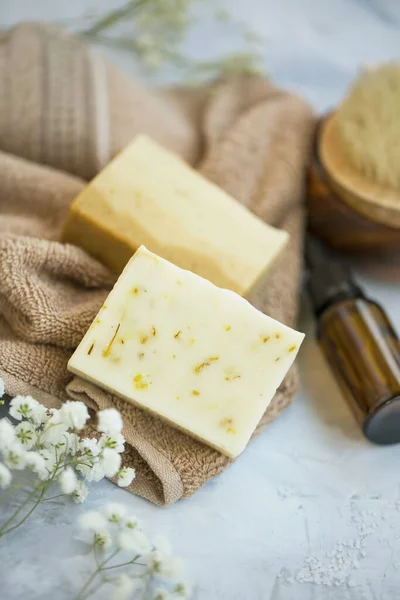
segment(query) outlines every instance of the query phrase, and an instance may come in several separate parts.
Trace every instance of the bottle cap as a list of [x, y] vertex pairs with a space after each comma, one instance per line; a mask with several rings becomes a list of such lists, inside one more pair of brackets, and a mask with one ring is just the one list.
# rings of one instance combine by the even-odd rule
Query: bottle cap
[[377, 444], [384, 445], [394, 444], [400, 442], [400, 393], [377, 406], [364, 421], [363, 428], [364, 435], [371, 441]]

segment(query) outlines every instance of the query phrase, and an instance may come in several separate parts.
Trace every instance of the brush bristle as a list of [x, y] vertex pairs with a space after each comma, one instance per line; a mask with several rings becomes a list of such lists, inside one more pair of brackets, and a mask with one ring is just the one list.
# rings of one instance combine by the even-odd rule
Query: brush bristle
[[337, 118], [338, 130], [343, 151], [351, 165], [368, 179], [387, 187], [400, 190], [400, 63], [391, 63], [365, 72], [354, 85], [338, 111]]

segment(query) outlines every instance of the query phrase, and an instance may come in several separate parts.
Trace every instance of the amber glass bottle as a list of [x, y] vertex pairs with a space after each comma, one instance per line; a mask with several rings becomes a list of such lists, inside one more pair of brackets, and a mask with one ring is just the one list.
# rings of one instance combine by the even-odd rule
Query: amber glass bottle
[[308, 288], [317, 319], [317, 332], [318, 340], [344, 394], [355, 414], [367, 438], [377, 444], [389, 444], [400, 442], [400, 342], [387, 316], [379, 304], [365, 297], [359, 286], [355, 284], [346, 268], [331, 259], [315, 241], [309, 240], [306, 254], [309, 271]]

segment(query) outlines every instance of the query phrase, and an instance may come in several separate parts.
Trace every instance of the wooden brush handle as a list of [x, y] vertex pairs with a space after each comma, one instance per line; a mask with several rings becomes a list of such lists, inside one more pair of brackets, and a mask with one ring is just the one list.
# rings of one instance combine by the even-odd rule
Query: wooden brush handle
[[[332, 249], [347, 252], [394, 258], [400, 262], [400, 229], [378, 223], [357, 212], [346, 204], [332, 188], [325, 174], [324, 169], [319, 160], [316, 148], [314, 148], [313, 163], [308, 170], [307, 185], [308, 222], [310, 231], [325, 241]], [[321, 121], [316, 132], [316, 140], [323, 122]]]

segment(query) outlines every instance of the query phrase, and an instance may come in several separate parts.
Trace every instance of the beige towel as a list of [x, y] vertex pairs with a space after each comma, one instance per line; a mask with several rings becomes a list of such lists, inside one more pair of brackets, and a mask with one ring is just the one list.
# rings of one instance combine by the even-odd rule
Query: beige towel
[[[130, 79], [73, 37], [57, 29], [33, 24], [18, 26], [0, 39], [0, 324], [0, 372], [9, 394], [29, 393], [49, 406], [57, 406], [68, 397], [79, 399], [96, 409], [115, 405], [123, 415], [127, 449], [124, 462], [136, 468], [137, 478], [129, 489], [162, 506], [188, 496], [227, 466], [230, 460], [144, 412], [68, 374], [65, 364], [107, 295], [115, 276], [80, 249], [57, 242], [69, 203], [91, 177], [139, 132], [146, 132], [196, 166], [204, 174], [269, 223], [290, 231], [291, 241], [278, 263], [252, 296], [253, 304], [273, 317], [292, 325], [296, 314], [302, 251], [302, 200], [304, 171], [314, 119], [306, 103], [260, 79], [238, 77], [218, 82], [210, 88], [154, 90]], [[258, 427], [259, 431], [291, 402], [297, 386], [294, 370], [286, 378]]]

